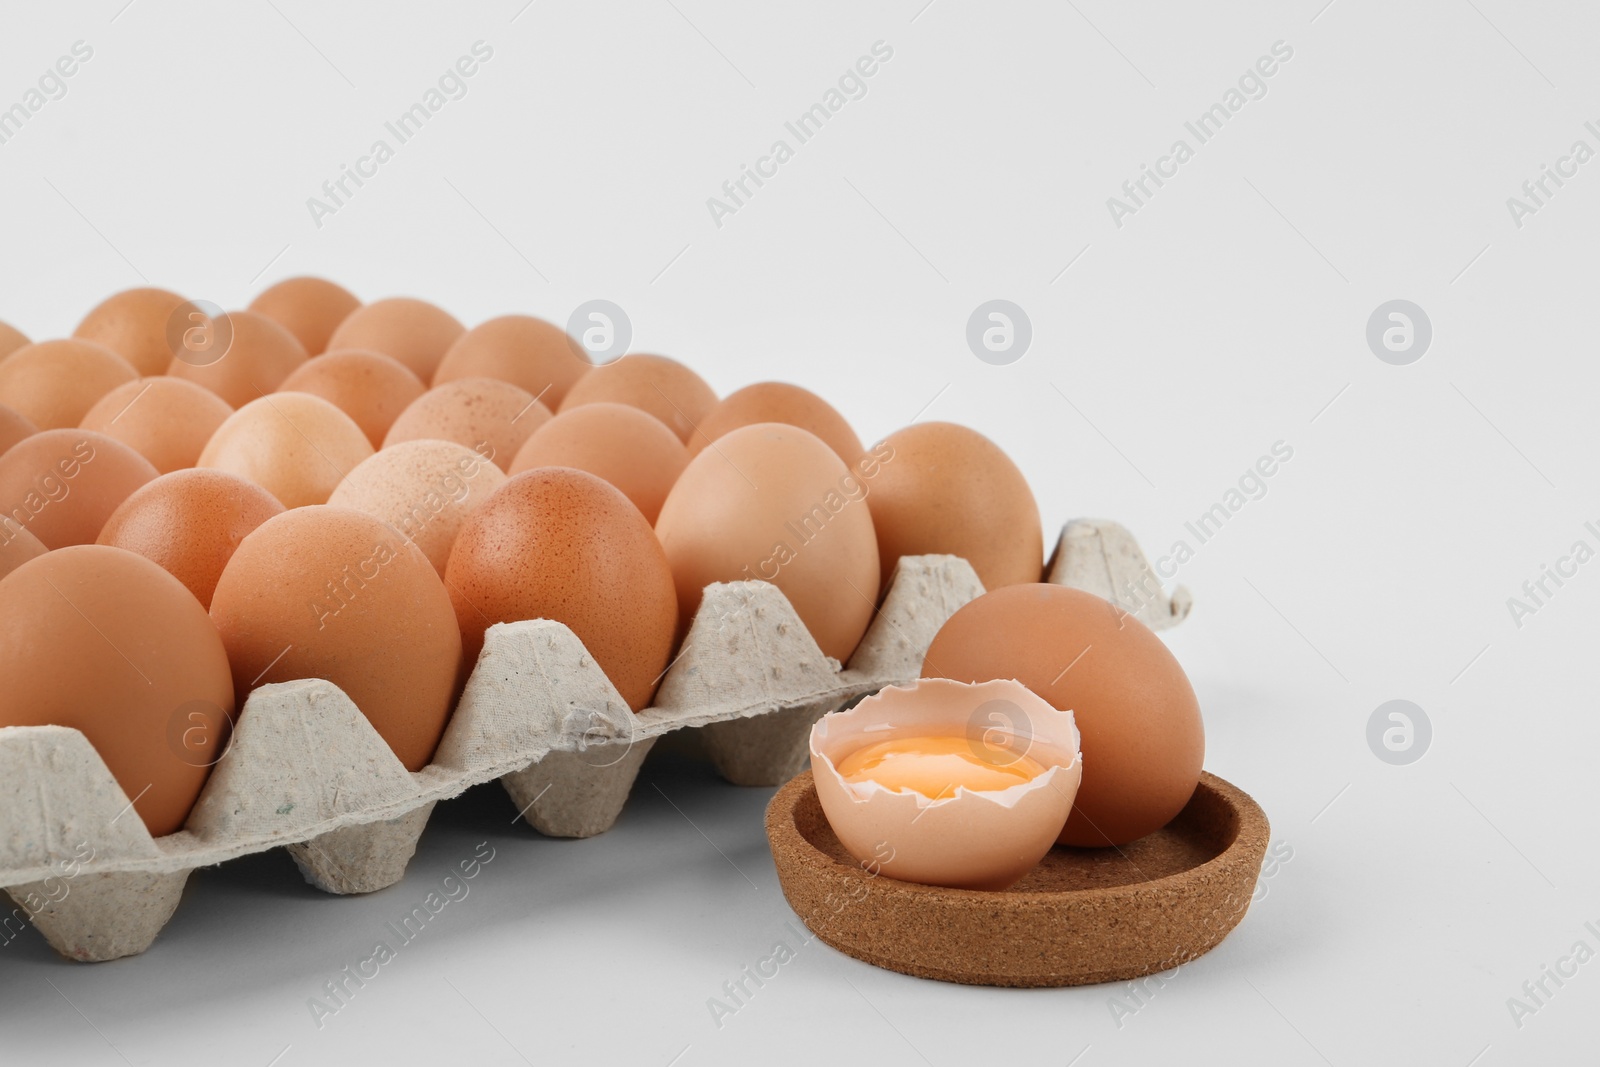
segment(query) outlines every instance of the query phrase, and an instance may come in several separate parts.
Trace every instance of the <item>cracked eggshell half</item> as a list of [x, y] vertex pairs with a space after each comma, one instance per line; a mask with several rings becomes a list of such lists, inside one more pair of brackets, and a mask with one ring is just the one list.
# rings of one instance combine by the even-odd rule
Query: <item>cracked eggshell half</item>
[[[926, 678], [908, 687], [890, 686], [845, 711], [827, 714], [812, 727], [810, 749], [815, 786], [829, 823], [845, 849], [866, 868], [903, 881], [965, 889], [1000, 890], [1018, 881], [1050, 851], [1069, 815], [1082, 773], [1078, 731], [1070, 712], [1062, 713], [1016, 681], [992, 681], [973, 684]], [[1043, 766], [1042, 772], [1024, 782], [1001, 790], [971, 790], [959, 785], [950, 796], [934, 799], [914, 790], [894, 791], [871, 779], [850, 783], [837, 768], [852, 752], [879, 742], [932, 736], [965, 737], [974, 748], [1010, 750]]]

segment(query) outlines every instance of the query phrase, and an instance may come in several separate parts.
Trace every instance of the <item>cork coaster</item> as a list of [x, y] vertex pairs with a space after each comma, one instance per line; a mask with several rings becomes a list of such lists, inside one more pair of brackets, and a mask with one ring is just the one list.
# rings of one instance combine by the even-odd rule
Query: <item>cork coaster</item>
[[1186, 808], [1164, 828], [1119, 849], [1056, 848], [1014, 887], [997, 892], [948, 889], [903, 882], [866, 870], [845, 851], [828, 824], [808, 770], [780, 789], [767, 807], [767, 831], [783, 892], [796, 913], [821, 940], [866, 963], [915, 976], [967, 984], [1020, 987], [1052, 987], [1126, 980], [1174, 968], [1210, 951], [1238, 924], [1249, 904], [1270, 835], [1265, 813], [1245, 792], [1206, 772]]

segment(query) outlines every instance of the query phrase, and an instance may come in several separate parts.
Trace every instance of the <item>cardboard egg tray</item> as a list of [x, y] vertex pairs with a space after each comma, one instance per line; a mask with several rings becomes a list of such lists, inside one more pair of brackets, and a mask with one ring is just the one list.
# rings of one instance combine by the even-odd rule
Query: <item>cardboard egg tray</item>
[[[31, 921], [61, 955], [88, 962], [144, 952], [174, 913], [191, 870], [285, 845], [310, 884], [331, 893], [368, 893], [400, 882], [435, 803], [499, 778], [526, 821], [547, 836], [588, 837], [609, 829], [620, 813], [643, 760], [658, 737], [675, 730], [695, 728], [721, 774], [735, 784], [777, 786], [806, 765], [808, 731], [816, 719], [886, 685], [915, 680], [932, 637], [952, 613], [983, 591], [970, 565], [955, 556], [902, 558], [884, 602], [847, 666], [824, 656], [780, 590], [758, 580], [710, 585], [679, 654], [664, 675], [653, 706], [634, 715], [568, 627], [539, 620], [494, 625], [430, 765], [408, 773], [350, 699], [333, 683], [317, 678], [267, 685], [253, 691], [183, 830], [152, 839], [125, 793], [81, 732], [60, 726], [0, 727], [0, 880], [17, 907], [0, 915], [0, 938], [9, 940]], [[1076, 520], [1066, 526], [1049, 566], [1048, 580], [1095, 591], [1155, 628], [1173, 625], [1188, 613], [1187, 593], [1148, 595], [1150, 567], [1129, 533], [1110, 521]]]

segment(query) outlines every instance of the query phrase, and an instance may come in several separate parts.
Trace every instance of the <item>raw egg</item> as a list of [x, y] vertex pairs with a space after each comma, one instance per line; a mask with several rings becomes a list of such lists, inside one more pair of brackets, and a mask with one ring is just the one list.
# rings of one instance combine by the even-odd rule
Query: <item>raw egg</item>
[[781, 589], [823, 652], [844, 663], [858, 644], [874, 614], [879, 580], [879, 557], [864, 485], [823, 441], [804, 430], [775, 422], [734, 429], [691, 461], [669, 493], [655, 527], [673, 571], [684, 631], [699, 607], [703, 587], [715, 581], [766, 580]]
[[77, 426], [94, 403], [119, 386], [138, 379], [128, 362], [103, 345], [75, 339], [42, 342], [22, 347], [0, 361], [0, 402], [16, 410], [43, 430]]
[[206, 389], [184, 379], [167, 376], [157, 376], [126, 382], [105, 395], [88, 410], [79, 426], [108, 435], [141, 453], [161, 474], [194, 466], [208, 440], [233, 411], [226, 402]]
[[22, 333], [4, 322], [0, 322], [0, 360], [17, 349], [30, 343], [29, 339]]
[[509, 474], [544, 466], [572, 467], [597, 475], [620, 489], [651, 523], [655, 522], [668, 493], [689, 462], [689, 452], [675, 434], [656, 418], [637, 408], [617, 403], [599, 402], [565, 410], [536, 429], [516, 454], [509, 467]]
[[552, 417], [549, 409], [524, 390], [510, 383], [488, 378], [462, 378], [434, 387], [407, 407], [394, 422], [384, 439], [384, 448], [409, 440], [434, 439], [453, 441], [481, 452], [504, 470], [531, 434]]
[[307, 393], [287, 392], [260, 397], [234, 412], [208, 441], [196, 465], [223, 470], [261, 485], [289, 509], [324, 502], [349, 471], [374, 453], [370, 442], [355, 421], [328, 401]]
[[[307, 360], [306, 351], [292, 333], [270, 318], [252, 311], [233, 311], [211, 325], [220, 340], [193, 351], [186, 348], [172, 357], [166, 368], [168, 374], [191, 381], [210, 390], [234, 408], [239, 408], [265, 394], [275, 391], [288, 376]], [[225, 334], [227, 347], [219, 352]]]
[[164, 374], [173, 355], [168, 331], [175, 314], [186, 302], [183, 297], [166, 290], [148, 286], [122, 291], [108, 298], [89, 312], [74, 331], [74, 337], [104, 345], [122, 356], [134, 369], [138, 377]]
[[924, 680], [908, 687], [889, 686], [845, 711], [827, 714], [811, 728], [810, 747], [814, 782], [822, 808], [840, 843], [862, 864], [899, 880], [958, 888], [999, 891], [1016, 882], [1048, 853], [1069, 816], [1084, 768], [1072, 715], [1055, 709], [1016, 681], [994, 681], [973, 685], [941, 680]]
[[606, 401], [628, 404], [646, 411], [661, 420], [682, 440], [687, 441], [694, 427], [704, 420], [717, 403], [715, 392], [701, 377], [678, 361], [658, 355], [629, 354], [611, 363], [596, 367], [574, 383], [561, 404], [562, 411], [585, 404]]
[[32, 534], [9, 517], [0, 517], [0, 579], [22, 564], [46, 552], [46, 547]]
[[723, 399], [690, 434], [687, 443], [691, 455], [697, 454], [710, 443], [733, 429], [762, 422], [774, 422], [797, 426], [812, 433], [829, 445], [845, 464], [854, 464], [864, 451], [861, 442], [847, 421], [827, 402], [812, 392], [795, 385], [779, 382], [762, 382], [740, 389]]
[[0, 404], [0, 455], [4, 455], [7, 450], [25, 438], [38, 432], [38, 427], [29, 419], [9, 406]]
[[134, 490], [158, 476], [154, 467], [130, 447], [102, 434], [80, 429], [54, 429], [31, 435], [0, 456], [0, 518], [8, 518], [32, 533], [50, 549], [94, 542], [108, 517]]
[[377, 352], [357, 350], [340, 350], [309, 360], [285, 379], [279, 390], [304, 392], [323, 397], [348, 414], [366, 434], [374, 448], [381, 447], [385, 435], [402, 411], [425, 393], [425, 386], [413, 373], [397, 360]]
[[281, 503], [257, 484], [216, 469], [184, 469], [165, 474], [135, 490], [112, 514], [100, 531], [97, 543], [131, 551], [151, 560], [182, 582], [203, 606], [209, 608], [215, 587], [224, 567], [244, 537], [268, 519], [286, 510]]
[[353, 468], [329, 498], [329, 504], [363, 512], [390, 524], [421, 549], [442, 576], [453, 545], [465, 518], [506, 481], [506, 475], [493, 462], [466, 446], [450, 441], [425, 439], [402, 442], [378, 452]]
[[448, 350], [431, 380], [435, 386], [461, 378], [482, 377], [498, 379], [522, 387], [552, 410], [557, 409], [573, 384], [593, 367], [577, 344], [560, 327], [528, 315], [508, 315], [491, 319], [467, 331]]
[[883, 582], [887, 585], [901, 555], [950, 554], [967, 559], [988, 591], [1012, 584], [1039, 582], [1043, 571], [1043, 535], [1038, 507], [1023, 474], [999, 447], [974, 430], [948, 422], [918, 423], [890, 435], [879, 447], [880, 470], [873, 479], [869, 503], [879, 541]]
[[209, 610], [225, 645], [241, 698], [253, 686], [305, 678], [324, 678], [341, 687], [409, 771], [426, 766], [448, 722], [461, 654], [461, 638], [449, 598], [437, 572], [420, 551], [385, 523], [360, 512], [323, 505], [295, 509], [271, 518], [246, 536], [224, 568]]
[[405, 365], [425, 383], [430, 382], [445, 353], [465, 331], [463, 325], [447, 312], [428, 302], [411, 298], [387, 298], [359, 307], [340, 323], [328, 341], [328, 349], [362, 349], [379, 351], [395, 358]]
[[179, 581], [142, 556], [116, 548], [85, 544], [53, 551], [21, 565], [0, 581], [0, 701], [0, 726], [55, 725], [79, 729], [98, 752], [153, 837], [181, 829], [225, 743], [234, 707], [234, 687], [224, 646], [204, 609]]
[[249, 310], [272, 318], [295, 336], [310, 357], [319, 355], [327, 349], [328, 341], [339, 324], [361, 305], [359, 299], [336, 283], [318, 277], [300, 276], [279, 282], [260, 293], [249, 306]]
[[1198, 783], [1204, 756], [1204, 731], [1196, 695], [1181, 667], [1160, 638], [1132, 616], [1093, 594], [1054, 584], [1020, 584], [987, 593], [958, 610], [939, 631], [926, 654], [922, 675], [969, 682], [1016, 678], [1055, 708], [1072, 711], [1082, 736], [1084, 771], [1074, 810], [1059, 838], [1063, 844], [1083, 846], [1121, 845], [1163, 827], [1185, 807]]
[[544, 618], [561, 622], [572, 630], [633, 711], [647, 707], [672, 652], [677, 615], [672, 572], [649, 524], [619, 490], [591, 474], [568, 468], [538, 468], [512, 477], [467, 517], [457, 537], [446, 568], [446, 580], [461, 629], [469, 666], [475, 662], [486, 630], [492, 623]]

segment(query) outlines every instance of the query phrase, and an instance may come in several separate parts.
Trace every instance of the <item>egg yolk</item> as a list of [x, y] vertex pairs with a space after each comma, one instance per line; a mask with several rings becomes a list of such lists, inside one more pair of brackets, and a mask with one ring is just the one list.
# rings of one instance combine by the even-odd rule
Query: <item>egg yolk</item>
[[959, 736], [918, 736], [879, 741], [854, 751], [840, 762], [837, 769], [846, 782], [856, 784], [871, 780], [894, 792], [914, 791], [934, 800], [952, 796], [959, 786], [974, 791], [999, 791], [1031, 780], [1045, 771], [1039, 762], [1012, 749]]

